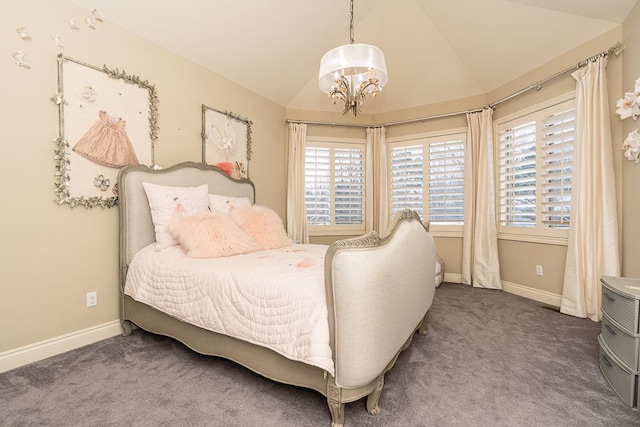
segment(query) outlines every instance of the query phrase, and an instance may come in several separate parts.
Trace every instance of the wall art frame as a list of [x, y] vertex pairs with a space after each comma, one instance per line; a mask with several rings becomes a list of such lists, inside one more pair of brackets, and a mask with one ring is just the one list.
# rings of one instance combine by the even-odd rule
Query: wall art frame
[[137, 76], [127, 74], [124, 70], [110, 69], [105, 64], [102, 68], [59, 54], [57, 58], [58, 78], [58, 92], [50, 99], [58, 106], [59, 120], [59, 131], [54, 150], [55, 172], [54, 184], [57, 204], [61, 205], [110, 208], [118, 204], [117, 175], [122, 167], [132, 164], [154, 165], [154, 146], [158, 132], [158, 98], [155, 86]]
[[233, 178], [238, 179], [249, 178], [249, 164], [252, 152], [251, 130], [252, 122], [247, 118], [231, 112], [214, 109], [202, 104], [202, 162], [219, 168]]

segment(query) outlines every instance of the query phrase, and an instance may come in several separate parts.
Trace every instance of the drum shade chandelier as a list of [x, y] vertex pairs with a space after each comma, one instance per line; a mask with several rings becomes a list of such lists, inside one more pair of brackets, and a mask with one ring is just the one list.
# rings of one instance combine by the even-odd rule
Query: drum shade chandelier
[[384, 54], [379, 48], [371, 45], [354, 43], [353, 12], [353, 0], [350, 0], [350, 44], [337, 47], [329, 51], [321, 58], [319, 73], [319, 89], [326, 93], [334, 104], [339, 100], [343, 101], [345, 106], [343, 112], [346, 116], [351, 111], [356, 117], [360, 112], [363, 104], [368, 95], [375, 97], [387, 82], [388, 78]]

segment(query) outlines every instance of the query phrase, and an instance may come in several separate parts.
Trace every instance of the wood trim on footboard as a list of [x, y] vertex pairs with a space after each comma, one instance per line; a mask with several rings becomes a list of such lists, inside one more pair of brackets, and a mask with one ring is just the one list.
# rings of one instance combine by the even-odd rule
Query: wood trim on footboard
[[[209, 331], [181, 321], [159, 311], [143, 303], [138, 302], [125, 295], [123, 301], [125, 308], [125, 322], [129, 321], [149, 332], [170, 337], [177, 340], [196, 352], [205, 355], [222, 357], [233, 361], [263, 376], [282, 383], [309, 388], [317, 391], [323, 395], [327, 396], [327, 374], [322, 369], [288, 359], [269, 349], [228, 336]], [[343, 397], [345, 402], [352, 402], [368, 395], [377, 386], [375, 381], [366, 386], [356, 389], [344, 390]], [[131, 328], [125, 325], [125, 331]]]
[[225, 335], [216, 333], [178, 320], [147, 305], [136, 301], [125, 294], [123, 301], [124, 305], [124, 320], [130, 321], [146, 331], [173, 338], [195, 351], [205, 355], [223, 357], [238, 363], [257, 373], [266, 377], [283, 383], [310, 388], [326, 395], [326, 388], [325, 371], [319, 368], [308, 365], [288, 359], [269, 349]]
[[[335, 385], [333, 378], [322, 369], [288, 359], [271, 350], [228, 336], [209, 331], [181, 321], [159, 311], [143, 303], [137, 302], [125, 294], [122, 299], [123, 309], [123, 327], [126, 335], [130, 334], [132, 330], [130, 322], [149, 332], [173, 338], [200, 354], [221, 357], [231, 360], [267, 378], [286, 384], [313, 389], [327, 398], [332, 419], [331, 426], [336, 427], [342, 426], [344, 422], [344, 404], [353, 402], [369, 395], [367, 410], [373, 414], [379, 413], [378, 403], [384, 380], [384, 374], [393, 367], [398, 357], [409, 345], [413, 337], [413, 333], [379, 377], [365, 386], [351, 389], [342, 388]], [[426, 316], [414, 332], [425, 327]]]

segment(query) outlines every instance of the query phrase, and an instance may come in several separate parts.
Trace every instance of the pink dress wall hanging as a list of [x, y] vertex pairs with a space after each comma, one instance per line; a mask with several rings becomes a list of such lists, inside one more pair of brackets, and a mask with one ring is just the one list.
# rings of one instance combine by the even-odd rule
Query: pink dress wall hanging
[[73, 148], [74, 152], [96, 163], [113, 168], [121, 168], [125, 166], [139, 163], [138, 159], [132, 144], [125, 130], [126, 121], [122, 119], [114, 118], [108, 115], [106, 111], [99, 111], [99, 119], [80, 139]]

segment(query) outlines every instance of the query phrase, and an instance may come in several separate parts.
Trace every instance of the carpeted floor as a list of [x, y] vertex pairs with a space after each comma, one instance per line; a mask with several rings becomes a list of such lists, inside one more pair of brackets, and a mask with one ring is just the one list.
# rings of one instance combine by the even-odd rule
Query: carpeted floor
[[[395, 367], [387, 374], [378, 417], [367, 414], [363, 400], [346, 405], [345, 426], [639, 426], [640, 413], [625, 406], [599, 372], [597, 337], [601, 324], [560, 314], [536, 302], [503, 292], [445, 283], [437, 291], [430, 315], [428, 337], [416, 336], [410, 348], [401, 355]], [[116, 337], [39, 362], [0, 374], [0, 426], [283, 426], [288, 427], [329, 426], [331, 418], [324, 397], [316, 392], [273, 382], [229, 361], [198, 355], [175, 341], [137, 330], [131, 337]]]

